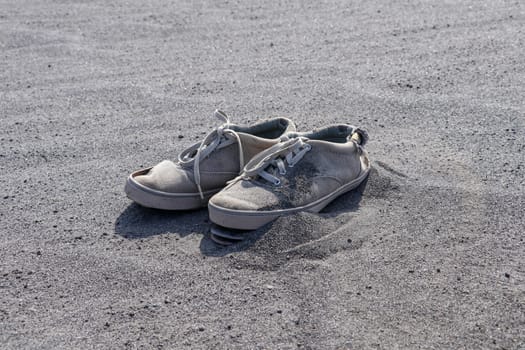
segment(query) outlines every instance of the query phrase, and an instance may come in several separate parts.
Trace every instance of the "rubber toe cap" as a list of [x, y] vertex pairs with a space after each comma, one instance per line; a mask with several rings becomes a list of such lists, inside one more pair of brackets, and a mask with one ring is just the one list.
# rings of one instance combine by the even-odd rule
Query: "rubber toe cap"
[[249, 201], [243, 199], [237, 198], [231, 196], [227, 193], [219, 193], [211, 198], [210, 203], [217, 207], [225, 209], [236, 210], [243, 210], [250, 211], [259, 209], [257, 205]]

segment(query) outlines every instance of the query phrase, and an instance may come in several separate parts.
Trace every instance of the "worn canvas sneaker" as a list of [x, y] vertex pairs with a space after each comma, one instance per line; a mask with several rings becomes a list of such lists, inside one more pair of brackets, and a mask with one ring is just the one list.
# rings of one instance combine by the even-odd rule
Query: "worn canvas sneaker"
[[128, 197], [142, 206], [159, 209], [172, 210], [183, 210], [199, 208], [206, 205], [210, 197], [222, 189], [228, 181], [238, 176], [246, 162], [250, 161], [253, 156], [280, 142], [282, 136], [289, 132], [295, 131], [295, 126], [291, 120], [284, 118], [275, 118], [260, 122], [251, 126], [240, 126], [229, 123], [229, 119], [225, 113], [217, 110], [213, 115], [225, 122], [206, 136], [203, 141], [195, 144], [183, 151], [178, 157], [178, 161], [165, 160], [152, 167], [136, 171], [128, 177], [125, 187], [125, 191]]
[[254, 157], [245, 167], [242, 173], [220, 192], [211, 198], [208, 204], [210, 219], [216, 224], [224, 227], [245, 230], [256, 229], [280, 216], [303, 211], [318, 212], [338, 196], [357, 187], [368, 176], [370, 165], [367, 153], [363, 147], [367, 140], [366, 132], [350, 125], [334, 125], [306, 133], [288, 133], [289, 139], [273, 146]]

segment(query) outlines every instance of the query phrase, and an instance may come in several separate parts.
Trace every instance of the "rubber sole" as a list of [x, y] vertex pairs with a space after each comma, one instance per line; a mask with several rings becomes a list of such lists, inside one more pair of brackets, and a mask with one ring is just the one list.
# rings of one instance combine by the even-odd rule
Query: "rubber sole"
[[210, 233], [215, 236], [217, 236], [224, 239], [235, 241], [240, 241], [244, 240], [246, 232], [248, 231], [242, 230], [236, 230], [219, 226], [214, 224], [210, 227]]
[[221, 188], [204, 192], [204, 199], [201, 198], [199, 193], [171, 193], [155, 190], [138, 183], [134, 178], [135, 176], [142, 175], [148, 172], [151, 168], [143, 169], [133, 173], [127, 179], [124, 190], [128, 198], [140, 205], [149, 208], [165, 210], [189, 210], [201, 208], [206, 206], [209, 200], [213, 195], [221, 190]]
[[229, 246], [233, 244], [237, 243], [240, 241], [235, 241], [223, 238], [212, 234], [211, 237], [210, 235], [211, 240], [220, 245], [225, 246]]
[[227, 246], [231, 245], [236, 244], [243, 241], [247, 237], [251, 231], [241, 230], [237, 230], [216, 225], [217, 224], [212, 224], [210, 228], [210, 238], [216, 243], [223, 246]]
[[361, 171], [358, 177], [352, 181], [342, 186], [314, 202], [308, 204], [304, 206], [294, 208], [269, 211], [247, 211], [230, 209], [217, 206], [210, 202], [208, 204], [209, 216], [211, 221], [216, 224], [224, 227], [241, 230], [255, 230], [276, 219], [281, 216], [287, 215], [303, 211], [316, 213], [320, 211], [339, 196], [356, 188], [369, 176], [370, 166], [366, 152], [361, 158]]

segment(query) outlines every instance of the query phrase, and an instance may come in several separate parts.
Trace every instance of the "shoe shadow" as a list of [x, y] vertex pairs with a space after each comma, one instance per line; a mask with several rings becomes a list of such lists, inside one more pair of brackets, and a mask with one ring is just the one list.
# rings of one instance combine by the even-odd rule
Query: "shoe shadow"
[[[277, 230], [279, 235], [284, 234], [282, 231], [286, 231], [289, 224], [293, 222], [294, 225], [301, 225], [301, 218], [297, 223], [293, 215], [286, 217], [282, 217], [256, 230], [246, 232], [244, 240], [228, 246], [224, 246], [216, 243], [212, 240], [208, 229], [201, 241], [200, 250], [203, 255], [217, 257], [221, 257], [229, 254], [248, 250], [265, 238], [267, 233], [275, 234]], [[356, 212], [358, 209], [370, 176], [368, 176], [357, 188], [338, 197], [319, 213], [314, 215], [318, 215], [322, 225], [322, 222], [332, 221], [331, 218], [338, 216], [344, 213]], [[323, 231], [321, 226], [304, 225], [305, 229], [304, 233], [296, 243], [298, 245], [314, 239]], [[268, 245], [273, 246], [270, 242]]]
[[114, 229], [116, 234], [129, 239], [140, 239], [162, 234], [171, 233], [177, 234], [181, 237], [197, 232], [204, 232], [208, 231], [209, 224], [208, 215], [206, 208], [189, 211], [166, 211], [146, 208], [136, 204], [132, 203], [121, 213], [115, 222]]

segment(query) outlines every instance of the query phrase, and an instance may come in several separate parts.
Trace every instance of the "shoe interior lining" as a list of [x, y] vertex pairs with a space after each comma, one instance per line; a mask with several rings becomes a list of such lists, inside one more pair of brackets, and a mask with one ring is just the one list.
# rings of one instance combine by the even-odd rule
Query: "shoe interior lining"
[[288, 135], [291, 137], [305, 137], [309, 139], [326, 141], [336, 143], [346, 143], [351, 136], [353, 130], [350, 126], [342, 125], [333, 125], [325, 128], [313, 130], [313, 131], [301, 133], [289, 133]]
[[288, 126], [287, 120], [283, 119], [276, 119], [272, 120], [253, 125], [248, 127], [238, 126], [236, 131], [254, 135], [258, 137], [270, 139], [275, 139], [280, 137], [286, 130]]

